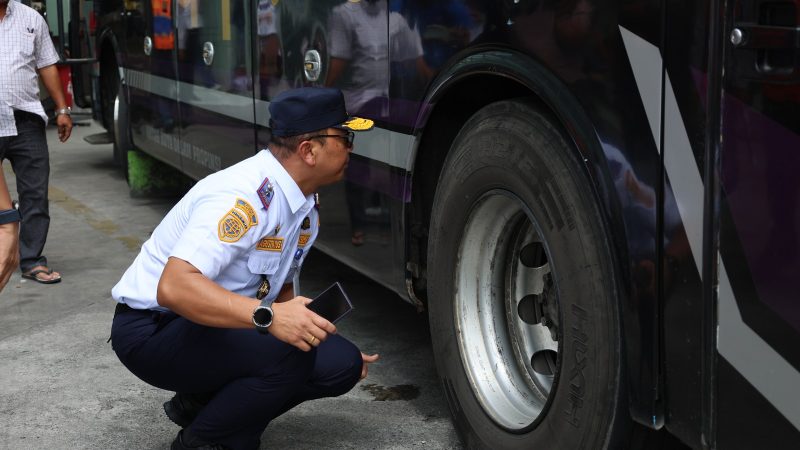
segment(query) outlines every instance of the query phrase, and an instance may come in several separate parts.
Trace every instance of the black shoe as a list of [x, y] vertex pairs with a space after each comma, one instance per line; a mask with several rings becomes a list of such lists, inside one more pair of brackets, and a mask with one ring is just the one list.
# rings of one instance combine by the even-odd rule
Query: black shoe
[[172, 443], [170, 449], [173, 450], [228, 450], [227, 447], [220, 444], [209, 443], [200, 440], [196, 438], [192, 439], [188, 439], [188, 444], [184, 439], [184, 430], [181, 429]]
[[163, 404], [164, 410], [169, 419], [174, 423], [184, 428], [189, 426], [203, 408], [212, 398], [214, 394], [198, 394], [176, 393], [172, 399]]

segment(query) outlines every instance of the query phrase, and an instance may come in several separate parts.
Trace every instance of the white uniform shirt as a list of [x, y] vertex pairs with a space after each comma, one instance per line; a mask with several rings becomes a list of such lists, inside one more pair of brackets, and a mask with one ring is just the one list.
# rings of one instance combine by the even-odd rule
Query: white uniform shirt
[[277, 14], [278, 10], [273, 6], [273, 0], [259, 0], [257, 7], [257, 30], [258, 36], [267, 36], [277, 33]]
[[[144, 244], [140, 253], [112, 290], [113, 299], [136, 309], [167, 309], [158, 305], [156, 297], [158, 281], [169, 257], [177, 257], [190, 263], [208, 278], [232, 292], [253, 298], [265, 275], [270, 285], [267, 301], [274, 301], [283, 285], [292, 281], [293, 274], [299, 270], [318, 233], [319, 224], [314, 195], [305, 196], [289, 174], [267, 149], [257, 154], [237, 164], [207, 177], [195, 185], [171, 210]], [[267, 209], [262, 201], [271, 184], [272, 195]]]
[[412, 60], [422, 56], [423, 50], [419, 34], [410, 28], [404, 17], [396, 12], [389, 13], [388, 23], [386, 17], [387, 1], [372, 3], [361, 1], [343, 3], [333, 8], [328, 23], [328, 50], [330, 56], [350, 61], [347, 69], [337, 84], [344, 93], [349, 112], [357, 112], [369, 101], [375, 98], [388, 98], [389, 92], [388, 79], [385, 75], [390, 57], [392, 62]]
[[6, 15], [0, 23], [0, 136], [15, 136], [17, 133], [13, 110], [22, 110], [39, 115], [47, 123], [47, 118], [39, 98], [38, 76], [36, 70], [56, 63], [59, 59], [50, 37], [48, 27], [44, 19], [33, 9], [15, 1], [10, 1], [7, 6]]

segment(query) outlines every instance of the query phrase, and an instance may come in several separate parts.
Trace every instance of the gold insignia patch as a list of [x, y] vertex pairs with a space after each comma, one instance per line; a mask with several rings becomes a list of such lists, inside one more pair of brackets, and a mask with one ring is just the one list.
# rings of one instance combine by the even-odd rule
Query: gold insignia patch
[[236, 199], [235, 207], [243, 212], [247, 216], [248, 220], [248, 226], [252, 226], [258, 224], [258, 217], [256, 212], [254, 208], [246, 201], [240, 198]]
[[307, 244], [310, 239], [311, 235], [309, 234], [301, 233], [298, 240], [298, 245], [299, 247], [303, 247]]
[[231, 243], [236, 242], [246, 233], [249, 228], [241, 215], [236, 213], [235, 209], [231, 209], [226, 215], [222, 217], [218, 223], [218, 236], [221, 241]]
[[284, 237], [268, 237], [260, 240], [257, 244], [256, 249], [262, 251], [282, 252]]
[[229, 215], [230, 214], [236, 217], [244, 226], [246, 230], [250, 228], [250, 223], [249, 218], [245, 215], [239, 210], [234, 208], [229, 211]]
[[372, 129], [374, 125], [373, 120], [355, 117], [341, 125], [351, 130], [356, 131], [366, 131]]

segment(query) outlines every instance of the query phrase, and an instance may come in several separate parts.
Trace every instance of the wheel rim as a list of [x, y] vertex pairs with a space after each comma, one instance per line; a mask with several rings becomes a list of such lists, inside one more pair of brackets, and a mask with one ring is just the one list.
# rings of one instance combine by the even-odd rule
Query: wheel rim
[[558, 371], [558, 334], [559, 312], [546, 247], [537, 226], [528, 209], [517, 197], [507, 191], [492, 191], [482, 197], [469, 214], [459, 250], [455, 274], [454, 310], [458, 331], [459, 348], [471, 387], [486, 414], [498, 425], [511, 431], [523, 431], [535, 422], [546, 406]]

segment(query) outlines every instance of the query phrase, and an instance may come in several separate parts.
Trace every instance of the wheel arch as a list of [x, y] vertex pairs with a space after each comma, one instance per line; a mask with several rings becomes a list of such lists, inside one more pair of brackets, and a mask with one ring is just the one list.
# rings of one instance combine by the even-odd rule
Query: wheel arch
[[[540, 64], [517, 52], [506, 50], [490, 50], [469, 55], [441, 72], [434, 81], [424, 102], [425, 106], [415, 125], [416, 144], [412, 158], [412, 202], [409, 219], [411, 239], [420, 238], [418, 227], [427, 228], [436, 185], [450, 147], [465, 121], [483, 107], [496, 101], [526, 97], [535, 101], [562, 131], [576, 151], [576, 157], [583, 161], [583, 173], [591, 186], [606, 228], [612, 235], [612, 249], [619, 269], [627, 251], [620, 205], [615, 194], [613, 181], [607, 170], [607, 160], [594, 127], [577, 100], [559, 80]], [[409, 248], [407, 261], [416, 261], [413, 252]]]

